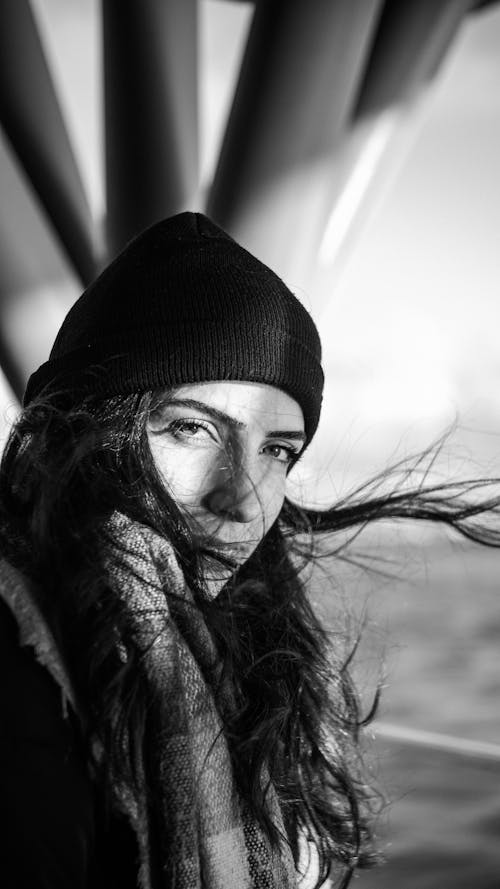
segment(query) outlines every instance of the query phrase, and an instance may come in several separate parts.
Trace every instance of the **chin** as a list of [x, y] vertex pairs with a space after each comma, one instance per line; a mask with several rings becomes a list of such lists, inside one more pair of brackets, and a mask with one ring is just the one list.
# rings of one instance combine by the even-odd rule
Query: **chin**
[[204, 587], [209, 591], [210, 595], [217, 595], [220, 590], [225, 586], [237, 570], [237, 566], [225, 566], [220, 563], [215, 556], [205, 553], [202, 558], [202, 567]]
[[224, 580], [210, 580], [205, 583], [205, 589], [210, 599], [213, 600], [217, 598], [227, 584], [228, 579]]

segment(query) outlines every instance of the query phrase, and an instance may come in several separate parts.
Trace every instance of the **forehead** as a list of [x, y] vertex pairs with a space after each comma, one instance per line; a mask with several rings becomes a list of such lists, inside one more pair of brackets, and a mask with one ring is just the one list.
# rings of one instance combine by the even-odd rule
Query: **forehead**
[[302, 409], [292, 397], [276, 387], [260, 383], [232, 381], [212, 381], [201, 383], [187, 384], [177, 387], [171, 395], [173, 400], [195, 400], [226, 414], [233, 419], [246, 425], [256, 424], [268, 428], [284, 428], [300, 431], [304, 431], [304, 421]]

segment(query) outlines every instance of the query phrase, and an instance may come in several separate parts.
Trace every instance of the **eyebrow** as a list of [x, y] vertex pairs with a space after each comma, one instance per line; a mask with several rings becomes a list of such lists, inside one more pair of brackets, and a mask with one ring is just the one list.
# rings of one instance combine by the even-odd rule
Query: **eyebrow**
[[[171, 406], [188, 407], [199, 410], [212, 417], [226, 424], [231, 428], [236, 429], [243, 429], [247, 428], [245, 423], [234, 418], [222, 411], [203, 402], [193, 399], [177, 399], [173, 398], [164, 403], [163, 407], [167, 408]], [[266, 432], [266, 437], [277, 438], [285, 438], [305, 442], [306, 438], [305, 432], [301, 430], [271, 430]]]

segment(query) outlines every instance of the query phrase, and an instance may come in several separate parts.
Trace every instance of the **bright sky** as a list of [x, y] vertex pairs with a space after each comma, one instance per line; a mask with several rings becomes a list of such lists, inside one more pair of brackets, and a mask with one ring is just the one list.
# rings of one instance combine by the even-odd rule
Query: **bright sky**
[[336, 282], [319, 320], [324, 345], [327, 386], [322, 424], [313, 465], [324, 469], [322, 485], [330, 475], [335, 489], [350, 485], [393, 458], [396, 447], [400, 456], [429, 443], [456, 415], [464, 429], [454, 436], [450, 449], [460, 472], [471, 472], [467, 458], [481, 470], [500, 472], [500, 35], [500, 10], [498, 6], [468, 19], [445, 62], [426, 103], [415, 140], [386, 198], [361, 234], [340, 282]]
[[[310, 451], [309, 464], [331, 478], [335, 490], [343, 489], [389, 461], [400, 443], [399, 455], [429, 442], [458, 412], [461, 422], [476, 432], [458, 437], [481, 466], [492, 468], [500, 441], [500, 359], [499, 355], [500, 215], [500, 8], [498, 4], [466, 21], [427, 99], [414, 142], [381, 205], [362, 230], [341, 280], [323, 286], [324, 292], [305, 294], [322, 331], [327, 379], [325, 407], [317, 445]], [[98, 0], [31, 0], [40, 25], [94, 213], [99, 219], [104, 205], [101, 167], [101, 116]], [[202, 172], [206, 180], [212, 168], [251, 12], [251, 4], [206, 0], [200, 4], [201, 28]], [[5, 391], [1, 403], [8, 404], [12, 397]]]

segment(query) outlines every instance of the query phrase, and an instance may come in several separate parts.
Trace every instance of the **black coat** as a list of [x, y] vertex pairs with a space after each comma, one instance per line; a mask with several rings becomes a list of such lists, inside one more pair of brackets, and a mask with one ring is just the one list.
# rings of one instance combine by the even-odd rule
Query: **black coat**
[[0, 600], [0, 887], [6, 889], [137, 889], [137, 846], [134, 834], [125, 820], [117, 816], [105, 817], [101, 793], [88, 774], [78, 722], [71, 714], [63, 715], [61, 690], [49, 673], [37, 662], [31, 649], [19, 645], [17, 624], [7, 605]]

